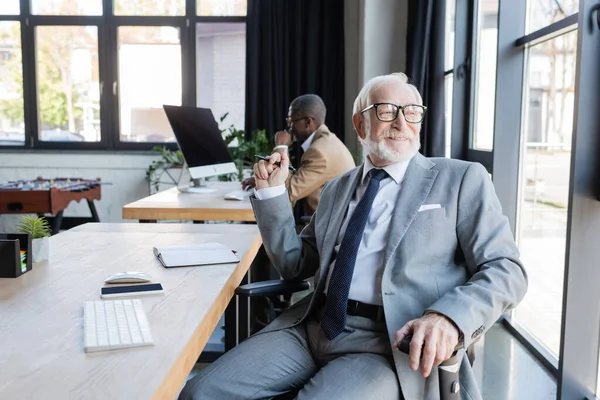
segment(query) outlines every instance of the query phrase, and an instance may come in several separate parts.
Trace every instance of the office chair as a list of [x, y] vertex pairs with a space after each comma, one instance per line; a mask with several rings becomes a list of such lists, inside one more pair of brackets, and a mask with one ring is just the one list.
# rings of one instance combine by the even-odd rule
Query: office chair
[[[238, 296], [255, 297], [266, 297], [269, 305], [269, 323], [289, 307], [292, 294], [309, 289], [311, 284], [306, 281], [298, 281], [269, 280], [239, 286], [235, 291]], [[458, 347], [453, 353], [451, 357], [438, 366], [439, 387], [441, 400], [460, 400], [460, 394], [459, 371], [461, 361], [463, 357], [464, 348]], [[411, 336], [406, 336], [399, 345], [399, 350], [408, 355], [409, 352]], [[297, 395], [297, 391], [292, 391], [279, 396], [274, 399], [279, 400], [293, 399]], [[471, 365], [473, 365], [474, 358], [473, 351], [474, 347], [472, 346], [466, 351]]]
[[[440, 400], [460, 400], [460, 394], [459, 371], [461, 361], [463, 358], [462, 347], [458, 346], [454, 351], [449, 359], [443, 362], [437, 367], [438, 371], [438, 377], [440, 396]], [[398, 346], [399, 350], [406, 354], [409, 354], [410, 346], [412, 335], [407, 335]]]
[[310, 289], [310, 283], [306, 281], [267, 280], [243, 285], [239, 286], [235, 291], [236, 295], [250, 298], [254, 298], [258, 297], [266, 299], [268, 306], [268, 319], [265, 323], [269, 323], [284, 311], [291, 306], [291, 296], [295, 293]]

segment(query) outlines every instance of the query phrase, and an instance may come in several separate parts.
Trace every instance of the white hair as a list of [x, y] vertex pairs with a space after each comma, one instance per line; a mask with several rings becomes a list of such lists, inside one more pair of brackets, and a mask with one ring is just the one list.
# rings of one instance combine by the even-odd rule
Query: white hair
[[419, 105], [423, 104], [422, 98], [417, 88], [410, 81], [406, 74], [402, 73], [392, 73], [392, 74], [377, 76], [370, 79], [363, 87], [355, 100], [353, 108], [353, 115], [361, 112], [365, 108], [369, 106], [370, 97], [372, 92], [384, 85], [394, 82], [399, 82], [408, 86], [413, 92], [417, 99]]

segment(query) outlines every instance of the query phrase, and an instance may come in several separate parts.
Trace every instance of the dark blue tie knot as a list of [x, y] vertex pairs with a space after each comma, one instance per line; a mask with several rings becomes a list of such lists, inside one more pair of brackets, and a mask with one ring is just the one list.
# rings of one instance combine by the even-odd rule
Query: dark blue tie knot
[[379, 182], [386, 178], [388, 175], [388, 173], [383, 169], [375, 169], [375, 168], [370, 171], [369, 170], [370, 179], [373, 179], [378, 181]]

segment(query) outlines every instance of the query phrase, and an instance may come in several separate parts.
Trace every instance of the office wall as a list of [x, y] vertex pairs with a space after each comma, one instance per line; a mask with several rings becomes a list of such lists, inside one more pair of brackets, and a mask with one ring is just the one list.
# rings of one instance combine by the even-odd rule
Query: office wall
[[[95, 202], [101, 222], [122, 222], [121, 209], [123, 205], [148, 195], [148, 185], [145, 179], [145, 172], [149, 164], [158, 157], [147, 154], [91, 154], [87, 152], [70, 153], [62, 152], [23, 152], [16, 153], [0, 153], [0, 182], [21, 179], [34, 179], [39, 176], [47, 178], [62, 177], [78, 177], [90, 179], [100, 178], [111, 185], [102, 185], [102, 200]], [[90, 216], [86, 201], [80, 203], [71, 203], [65, 212], [65, 216]], [[8, 231], [15, 225], [19, 217], [18, 215], [0, 215], [0, 231]]]
[[361, 147], [357, 139], [351, 123], [353, 102], [360, 89], [368, 79], [378, 75], [404, 71], [406, 67], [406, 48], [408, 0], [346, 0], [344, 14], [345, 19], [346, 75], [346, 100], [345, 104], [346, 126], [346, 144], [353, 152]]

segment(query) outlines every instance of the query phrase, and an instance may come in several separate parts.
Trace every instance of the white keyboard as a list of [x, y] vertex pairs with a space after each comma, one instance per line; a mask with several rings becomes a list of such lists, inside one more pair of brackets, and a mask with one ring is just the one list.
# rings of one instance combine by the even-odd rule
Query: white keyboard
[[122, 300], [100, 301], [86, 301], [84, 311], [84, 344], [85, 352], [93, 352], [143, 346], [154, 345], [149, 324], [140, 299], [124, 299]]
[[232, 191], [225, 194], [224, 197], [227, 200], [243, 200], [251, 195], [254, 192], [251, 190], [246, 191], [242, 190], [234, 190], [236, 191]]

